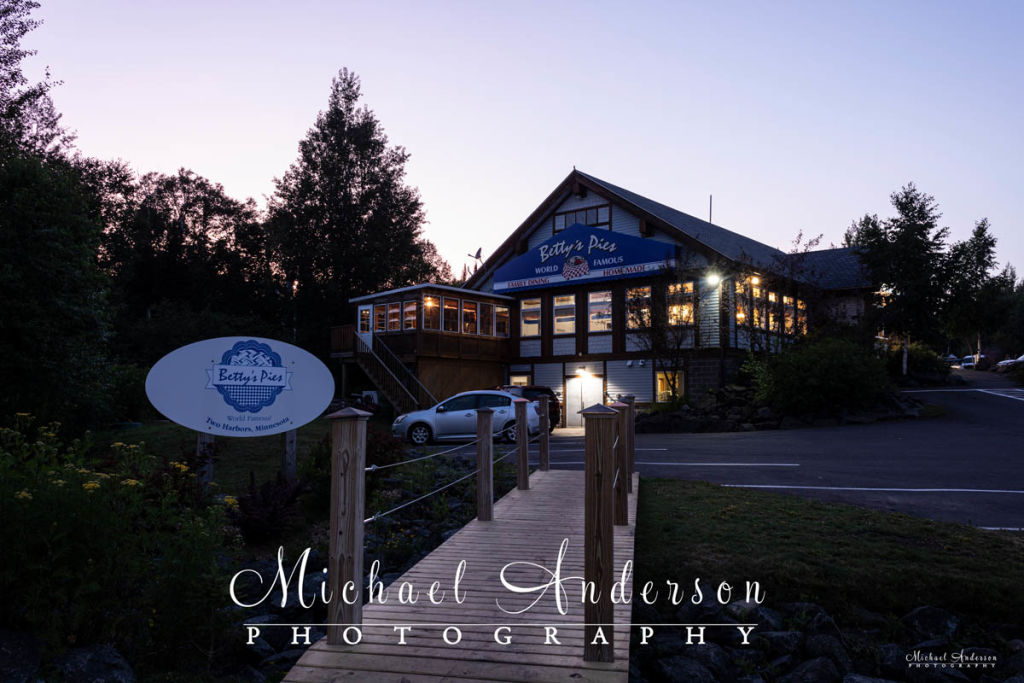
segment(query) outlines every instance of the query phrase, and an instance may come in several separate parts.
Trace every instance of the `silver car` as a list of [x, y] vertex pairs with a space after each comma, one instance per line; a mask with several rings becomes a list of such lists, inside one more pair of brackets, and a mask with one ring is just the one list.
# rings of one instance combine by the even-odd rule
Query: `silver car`
[[[399, 415], [392, 424], [392, 434], [398, 438], [407, 439], [418, 446], [434, 440], [476, 439], [478, 408], [487, 407], [494, 411], [493, 420], [494, 434], [514, 443], [518, 438], [513, 401], [519, 398], [506, 392], [491, 390], [478, 390], [457, 394], [431, 408]], [[531, 436], [539, 432], [538, 404], [534, 402], [527, 405], [527, 425]]]

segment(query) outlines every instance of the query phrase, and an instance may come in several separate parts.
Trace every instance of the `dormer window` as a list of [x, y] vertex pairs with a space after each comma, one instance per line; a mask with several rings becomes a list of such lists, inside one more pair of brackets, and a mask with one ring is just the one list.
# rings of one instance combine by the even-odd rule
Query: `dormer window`
[[577, 223], [595, 227], [606, 227], [610, 230], [610, 204], [604, 204], [591, 207], [569, 211], [555, 213], [553, 217], [553, 232], [557, 233]]

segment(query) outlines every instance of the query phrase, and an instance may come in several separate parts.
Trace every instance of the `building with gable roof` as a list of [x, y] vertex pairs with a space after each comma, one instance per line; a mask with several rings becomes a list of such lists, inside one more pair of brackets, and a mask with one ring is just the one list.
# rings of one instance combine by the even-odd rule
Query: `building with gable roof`
[[[844, 247], [790, 254], [574, 169], [479, 267], [462, 287], [425, 284], [355, 297], [356, 324], [332, 329], [332, 355], [343, 363], [343, 380], [358, 366], [399, 411], [424, 408], [457, 392], [506, 384], [537, 384], [551, 387], [562, 401], [564, 425], [579, 425], [578, 409], [631, 393], [641, 405], [669, 400], [673, 393], [694, 396], [728, 381], [750, 350], [775, 350], [806, 332], [817, 311], [853, 323], [863, 314], [869, 283], [853, 250]], [[672, 338], [668, 355], [656, 339]]]

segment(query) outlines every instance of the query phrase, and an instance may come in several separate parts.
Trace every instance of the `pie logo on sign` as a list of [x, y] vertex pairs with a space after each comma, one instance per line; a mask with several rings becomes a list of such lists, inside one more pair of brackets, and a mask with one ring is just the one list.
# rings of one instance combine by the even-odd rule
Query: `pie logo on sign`
[[574, 255], [567, 258], [562, 271], [563, 277], [567, 280], [581, 277], [589, 274], [589, 265], [586, 259], [579, 255]]
[[209, 378], [207, 389], [216, 389], [228, 404], [237, 411], [257, 413], [262, 409], [271, 405], [282, 391], [292, 389], [289, 385], [291, 373], [284, 369], [280, 355], [272, 350], [269, 345], [252, 340], [236, 342], [232, 348], [224, 353], [219, 364], [215, 364], [206, 370]]

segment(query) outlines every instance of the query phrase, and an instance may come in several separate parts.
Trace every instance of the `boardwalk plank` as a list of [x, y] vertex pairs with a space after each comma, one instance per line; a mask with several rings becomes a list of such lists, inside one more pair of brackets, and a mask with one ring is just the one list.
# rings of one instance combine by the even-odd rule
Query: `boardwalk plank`
[[[472, 521], [389, 586], [387, 603], [370, 602], [363, 607], [363, 641], [354, 646], [329, 646], [324, 639], [309, 648], [284, 679], [298, 683], [345, 681], [469, 682], [474, 681], [536, 681], [540, 683], [623, 683], [628, 677], [631, 604], [615, 604], [615, 662], [584, 663], [582, 586], [579, 581], [565, 581], [567, 614], [558, 613], [552, 588], [529, 610], [521, 614], [506, 614], [497, 607], [497, 598], [507, 610], [523, 609], [536, 598], [536, 594], [516, 595], [502, 587], [498, 574], [509, 562], [532, 562], [554, 571], [561, 541], [570, 540], [561, 568], [563, 577], [583, 575], [583, 472], [576, 470], [534, 471], [528, 490], [515, 489], [494, 504], [494, 521]], [[623, 562], [633, 559], [636, 493], [629, 496], [629, 526], [614, 527], [615, 581], [619, 580]], [[543, 568], [518, 565], [505, 573], [516, 585], [537, 585], [550, 580]], [[399, 585], [408, 580], [420, 594], [417, 604], [401, 604], [397, 599]], [[468, 568], [459, 588], [464, 603], [455, 603], [452, 584], [457, 566], [464, 558]], [[462, 643], [448, 646], [441, 636], [446, 625], [457, 625], [462, 633]], [[493, 639], [496, 625], [511, 626], [511, 645], [501, 645]], [[436, 580], [445, 596], [440, 604], [431, 604], [426, 592]], [[560, 645], [545, 644], [544, 624], [556, 627]], [[412, 625], [406, 636], [407, 645], [400, 645], [394, 625]], [[625, 595], [632, 596], [632, 577], [628, 577]]]

